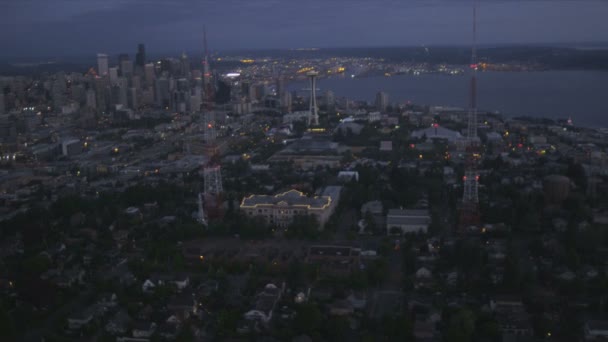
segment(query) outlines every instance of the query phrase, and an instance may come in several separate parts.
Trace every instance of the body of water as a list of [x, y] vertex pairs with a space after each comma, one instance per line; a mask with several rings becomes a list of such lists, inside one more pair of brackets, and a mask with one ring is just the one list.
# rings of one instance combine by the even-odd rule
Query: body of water
[[[540, 72], [478, 72], [478, 106], [481, 110], [498, 111], [506, 117], [521, 116], [543, 117], [557, 119], [571, 117], [577, 126], [608, 127], [608, 72], [594, 71], [544, 71]], [[469, 76], [452, 76], [437, 74], [427, 74], [417, 76], [407, 75], [388, 77], [373, 77], [361, 78], [339, 77], [318, 80], [317, 84], [321, 94], [328, 90], [332, 90], [336, 97], [345, 97], [355, 100], [365, 100], [373, 102], [378, 91], [383, 91], [389, 94], [389, 102], [393, 103], [410, 101], [415, 104], [467, 107], [469, 99]], [[308, 87], [305, 81], [290, 83], [289, 90], [301, 90]]]

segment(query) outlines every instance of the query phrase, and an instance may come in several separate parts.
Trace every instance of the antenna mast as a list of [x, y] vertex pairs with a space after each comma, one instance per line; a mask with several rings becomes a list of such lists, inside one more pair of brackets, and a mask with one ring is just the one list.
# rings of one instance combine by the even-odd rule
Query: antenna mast
[[478, 187], [479, 176], [477, 170], [477, 163], [480, 156], [480, 152], [479, 143], [477, 135], [477, 71], [478, 67], [477, 60], [477, 26], [476, 22], [477, 12], [477, 0], [473, 0], [473, 39], [471, 53], [471, 61], [470, 66], [471, 70], [469, 111], [467, 116], [468, 120], [465, 150], [465, 171], [463, 179], [464, 185], [463, 197], [460, 212], [460, 232], [471, 226], [477, 226], [480, 222]]

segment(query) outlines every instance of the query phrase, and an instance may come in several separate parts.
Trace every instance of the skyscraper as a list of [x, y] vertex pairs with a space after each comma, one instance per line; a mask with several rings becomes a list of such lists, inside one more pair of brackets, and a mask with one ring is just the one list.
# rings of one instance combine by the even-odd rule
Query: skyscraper
[[184, 53], [183, 52], [180, 58], [180, 75], [184, 77], [188, 77], [190, 73], [190, 62], [188, 56]]
[[128, 54], [122, 54], [120, 55], [119, 56], [119, 64], [121, 75], [124, 77], [128, 77], [132, 75], [133, 71], [133, 64], [130, 60]]
[[51, 95], [54, 109], [57, 111], [61, 110], [61, 107], [65, 104], [66, 100], [66, 86], [65, 77], [61, 73], [57, 79], [53, 82], [51, 90]]
[[170, 88], [170, 83], [168, 79], [164, 77], [160, 77], [162, 78], [157, 79], [155, 83], [156, 96], [155, 96], [157, 104], [158, 105], [165, 108], [169, 107], [171, 102], [170, 99], [171, 99]]
[[99, 76], [104, 76], [108, 74], [108, 55], [106, 54], [101, 54], [101, 53], [97, 55], [98, 73]]
[[198, 87], [197, 87], [191, 92], [189, 106], [190, 111], [195, 112], [199, 112], [202, 102], [202, 88]]
[[122, 75], [125, 77], [132, 77], [132, 76], [134, 72], [133, 62], [129, 60], [128, 60], [121, 62], [121, 67]]
[[136, 110], [137, 109], [139, 105], [137, 97], [137, 89], [132, 87], [128, 89], [127, 96], [128, 107], [134, 110]]
[[94, 90], [91, 88], [90, 87], [87, 91], [86, 96], [86, 107], [92, 109], [96, 110], [97, 108], [96, 94]]
[[118, 80], [118, 68], [116, 67], [113, 67], [109, 68], [107, 73], [109, 77], [110, 85], [114, 85], [117, 84]]
[[332, 110], [335, 106], [335, 97], [334, 93], [330, 90], [328, 90], [325, 94], [325, 103], [328, 109]]
[[286, 87], [285, 84], [285, 80], [283, 77], [279, 76], [276, 80], [276, 95], [280, 98], [282, 97], [285, 92]]
[[138, 47], [138, 52], [136, 53], [135, 62], [136, 67], [140, 67], [143, 71], [146, 61], [145, 48], [144, 44], [139, 44]]
[[107, 93], [107, 79], [101, 78], [96, 78], [95, 81], [96, 103], [98, 112], [103, 112], [107, 110], [109, 97]]
[[383, 92], [378, 92], [376, 96], [376, 103], [375, 103], [377, 110], [384, 112], [387, 109], [388, 105], [389, 98], [387, 93]]
[[155, 77], [155, 67], [153, 63], [148, 63], [150, 64], [145, 64], [144, 68], [144, 72], [146, 84], [148, 87], [154, 85]]
[[286, 112], [291, 112], [292, 108], [292, 97], [290, 93], [288, 92], [284, 92], [282, 96], [280, 98], [281, 104], [281, 108]]

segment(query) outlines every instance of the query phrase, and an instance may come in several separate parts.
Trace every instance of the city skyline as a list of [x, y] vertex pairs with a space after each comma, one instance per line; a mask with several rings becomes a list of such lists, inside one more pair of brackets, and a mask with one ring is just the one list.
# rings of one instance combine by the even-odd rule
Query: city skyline
[[[364, 1], [346, 2], [341, 0], [298, 3], [273, 0], [250, 2], [235, 0], [218, 3], [184, 0], [168, 3], [152, 0], [122, 0], [78, 2], [67, 0], [59, 0], [52, 3], [34, 0], [26, 2], [9, 2], [0, 4], [0, 21], [3, 28], [0, 34], [0, 42], [4, 47], [3, 57], [70, 55], [103, 52], [114, 53], [133, 50], [135, 44], [142, 42], [148, 46], [150, 52], [195, 51], [202, 49], [202, 27], [207, 24], [209, 45], [214, 50], [223, 50], [314, 47], [453, 45], [466, 45], [470, 43], [471, 1], [398, 1], [387, 0], [368, 2]], [[601, 34], [608, 29], [608, 23], [602, 19], [608, 16], [608, 3], [602, 0], [566, 1], [549, 1], [537, 0], [508, 2], [499, 0], [479, 1], [479, 44], [509, 44], [605, 42], [607, 38]]]

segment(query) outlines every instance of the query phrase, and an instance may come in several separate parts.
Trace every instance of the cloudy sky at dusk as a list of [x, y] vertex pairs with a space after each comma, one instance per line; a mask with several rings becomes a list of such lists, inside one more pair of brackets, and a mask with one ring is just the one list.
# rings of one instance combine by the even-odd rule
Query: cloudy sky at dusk
[[[136, 43], [144, 42], [150, 52], [196, 51], [201, 49], [203, 23], [207, 26], [209, 45], [214, 50], [262, 48], [325, 47], [352, 46], [393, 46], [467, 44], [471, 41], [472, 0], [208, 0], [0, 0], [0, 56], [43, 56], [85, 54], [101, 51], [112, 53], [135, 50]], [[479, 40], [481, 44], [603, 42], [608, 42], [608, 0], [479, 0]]]

